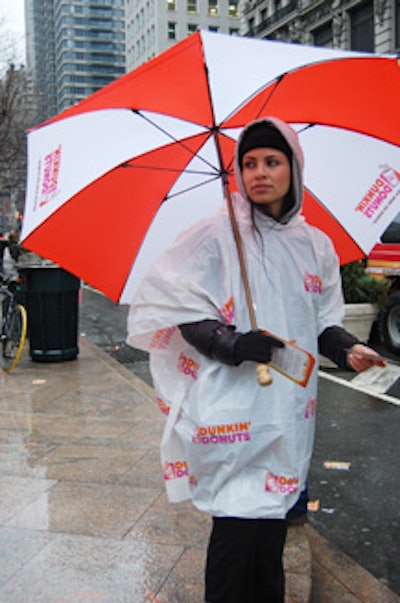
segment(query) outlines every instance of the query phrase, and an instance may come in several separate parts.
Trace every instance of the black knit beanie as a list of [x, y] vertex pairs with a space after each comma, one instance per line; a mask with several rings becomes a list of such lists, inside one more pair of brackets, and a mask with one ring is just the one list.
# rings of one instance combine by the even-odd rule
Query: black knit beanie
[[242, 169], [242, 160], [245, 153], [255, 148], [273, 148], [282, 151], [287, 157], [291, 165], [292, 157], [292, 151], [283, 135], [273, 126], [271, 124], [264, 122], [259, 123], [255, 123], [249, 127], [240, 143], [238, 154], [240, 169]]

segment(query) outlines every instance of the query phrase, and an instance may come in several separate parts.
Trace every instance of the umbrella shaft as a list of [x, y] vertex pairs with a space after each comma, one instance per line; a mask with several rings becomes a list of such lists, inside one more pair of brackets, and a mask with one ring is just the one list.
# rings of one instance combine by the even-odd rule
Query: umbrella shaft
[[243, 252], [243, 248], [240, 234], [228, 185], [228, 183], [224, 183], [225, 196], [227, 201], [230, 219], [238, 255], [241, 276], [245, 292], [246, 300], [248, 308], [251, 326], [253, 330], [257, 329], [257, 323], [254, 308], [245, 261]]

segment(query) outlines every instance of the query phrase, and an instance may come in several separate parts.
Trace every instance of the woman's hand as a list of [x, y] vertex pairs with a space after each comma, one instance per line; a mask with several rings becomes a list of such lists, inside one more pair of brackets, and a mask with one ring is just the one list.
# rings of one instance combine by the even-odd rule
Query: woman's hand
[[357, 343], [350, 348], [347, 353], [347, 363], [354, 371], [359, 372], [365, 371], [375, 365], [383, 367], [387, 364], [386, 360], [381, 357], [375, 350], [365, 345]]
[[249, 360], [263, 363], [267, 363], [271, 360], [272, 354], [274, 348], [284, 348], [285, 346], [284, 342], [270, 335], [264, 333], [260, 330], [253, 330], [243, 334], [240, 334], [235, 344], [235, 356], [237, 363], [239, 363], [245, 360]]

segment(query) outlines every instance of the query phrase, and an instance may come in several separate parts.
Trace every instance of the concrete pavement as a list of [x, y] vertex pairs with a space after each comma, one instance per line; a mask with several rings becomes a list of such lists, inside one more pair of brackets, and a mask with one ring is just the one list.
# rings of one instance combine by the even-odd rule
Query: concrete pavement
[[[201, 603], [203, 599], [203, 581], [205, 554], [211, 521], [188, 503], [170, 506], [165, 499], [158, 452], [164, 419], [158, 409], [152, 388], [86, 338], [81, 338], [78, 360], [60, 363], [37, 363], [30, 360], [27, 350], [11, 375], [0, 374], [0, 603], [66, 603], [82, 601], [100, 601], [104, 603]], [[287, 603], [396, 603], [400, 598], [325, 540], [313, 527], [290, 527], [285, 554], [287, 585]]]

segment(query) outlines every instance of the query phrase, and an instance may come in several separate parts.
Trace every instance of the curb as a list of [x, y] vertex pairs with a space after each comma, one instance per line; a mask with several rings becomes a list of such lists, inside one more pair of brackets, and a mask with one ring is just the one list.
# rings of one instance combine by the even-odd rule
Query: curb
[[286, 590], [285, 603], [310, 603], [312, 587], [312, 558], [310, 545], [305, 526], [301, 525], [288, 527], [287, 535], [284, 553], [284, 564], [286, 584]]

